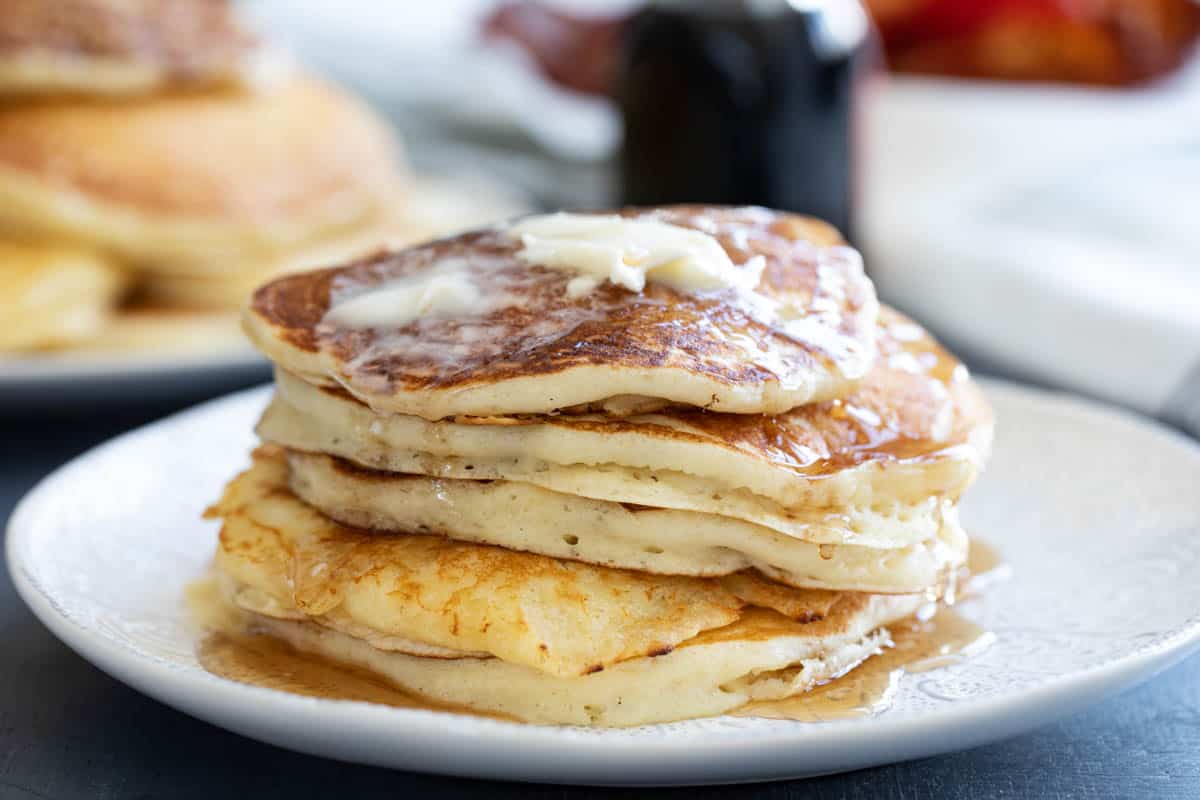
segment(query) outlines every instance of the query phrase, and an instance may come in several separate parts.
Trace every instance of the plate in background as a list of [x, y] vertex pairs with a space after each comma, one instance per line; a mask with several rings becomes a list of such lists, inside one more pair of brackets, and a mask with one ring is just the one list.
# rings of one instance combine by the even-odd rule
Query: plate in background
[[102, 407], [131, 406], [161, 402], [195, 401], [269, 379], [271, 368], [264, 358], [247, 343], [184, 356], [164, 354], [94, 354], [85, 356], [67, 353], [50, 356], [0, 356], [0, 413], [6, 414], [57, 411], [79, 411]]
[[253, 422], [267, 399], [267, 388], [232, 395], [122, 436], [72, 461], [41, 483], [14, 512], [7, 537], [8, 564], [17, 589], [38, 617], [64, 642], [111, 675], [179, 710], [250, 737], [311, 754], [370, 764], [455, 775], [548, 782], [639, 785], [716, 783], [790, 778], [847, 770], [972, 747], [1034, 728], [1149, 677], [1200, 646], [1200, 447], [1158, 425], [1072, 398], [991, 382], [985, 384], [999, 417], [996, 452], [987, 472], [964, 502], [963, 517], [970, 530], [1002, 550], [1015, 576], [962, 607], [963, 613], [997, 634], [994, 646], [963, 664], [904, 677], [891, 710], [870, 719], [812, 723], [724, 717], [615, 731], [526, 725], [473, 717], [296, 696], [221, 680], [203, 671], [194, 657], [195, 636], [182, 608], [182, 586], [203, 572], [214, 547], [217, 526], [198, 517], [229, 477], [247, 463]]
[[[70, 350], [22, 355], [0, 354], [0, 413], [85, 410], [100, 406], [141, 405], [153, 402], [193, 402], [270, 379], [271, 365], [257, 353], [241, 333], [236, 312], [197, 313], [195, 323], [186, 320], [191, 312], [182, 311], [183, 322], [180, 328], [165, 327], [133, 328], [102, 351]], [[403, 213], [392, 236], [382, 237], [378, 246], [405, 246], [465, 229], [481, 226], [531, 211], [527, 199], [482, 176], [411, 176]]]

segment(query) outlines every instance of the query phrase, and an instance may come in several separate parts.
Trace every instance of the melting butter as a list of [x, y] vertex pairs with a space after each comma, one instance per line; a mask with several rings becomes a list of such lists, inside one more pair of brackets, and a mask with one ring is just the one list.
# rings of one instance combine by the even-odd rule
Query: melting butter
[[453, 317], [479, 314], [487, 310], [480, 290], [466, 261], [461, 259], [445, 259], [419, 274], [393, 281], [363, 293], [336, 300], [325, 316], [325, 320], [344, 327], [363, 328], [400, 326], [418, 319], [430, 317]]
[[734, 288], [752, 290], [758, 283], [766, 262], [760, 255], [741, 267], [734, 265], [725, 250], [715, 238], [703, 232], [654, 220], [624, 218], [617, 215], [576, 214], [562, 212], [525, 218], [512, 225], [508, 232], [523, 243], [518, 256], [527, 263], [579, 273], [567, 286], [568, 296], [580, 297], [593, 290], [606, 280], [635, 292], [642, 292], [648, 279], [683, 291]]

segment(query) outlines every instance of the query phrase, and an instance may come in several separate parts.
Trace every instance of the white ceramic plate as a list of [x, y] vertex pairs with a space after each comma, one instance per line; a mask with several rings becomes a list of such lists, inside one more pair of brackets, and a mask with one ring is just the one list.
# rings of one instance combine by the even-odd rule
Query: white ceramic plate
[[192, 401], [240, 387], [270, 377], [270, 364], [247, 343], [243, 346], [226, 347], [203, 353], [185, 354], [109, 354], [0, 357], [0, 412], [54, 407], [66, 410], [158, 401]]
[[265, 388], [234, 395], [138, 430], [91, 451], [50, 476], [21, 503], [12, 520], [7, 543], [9, 569], [24, 600], [58, 637], [106, 672], [173, 707], [238, 733], [304, 752], [376, 765], [449, 774], [535, 781], [610, 784], [691, 784], [777, 779], [840, 771], [971, 747], [1033, 728], [1146, 678], [1189, 653], [1200, 638], [1200, 447], [1165, 429], [1078, 400], [1001, 384], [987, 384], [1001, 421], [994, 461], [962, 510], [970, 530], [998, 546], [1013, 565], [1014, 577], [965, 607], [964, 612], [998, 635], [991, 649], [959, 666], [905, 676], [893, 708], [875, 718], [814, 724], [729, 717], [624, 730], [597, 730], [521, 725], [470, 717], [293, 696], [216, 679], [199, 668], [181, 601], [182, 585], [202, 572], [213, 547], [215, 528], [198, 517], [228, 477], [247, 461], [251, 425], [267, 396]]

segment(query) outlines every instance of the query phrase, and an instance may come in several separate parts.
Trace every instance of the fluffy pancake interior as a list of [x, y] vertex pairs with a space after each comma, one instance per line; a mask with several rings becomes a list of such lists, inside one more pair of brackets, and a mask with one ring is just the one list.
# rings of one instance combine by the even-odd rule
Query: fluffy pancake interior
[[[431, 478], [419, 475], [369, 471], [329, 456], [292, 451], [289, 455], [290, 485], [298, 497], [329, 516], [350, 526], [382, 531], [444, 535], [451, 538], [657, 574], [713, 576], [754, 568], [779, 582], [798, 587], [893, 593], [920, 593], [941, 583], [947, 573], [965, 560], [967, 541], [948, 502], [936, 498], [888, 523], [902, 529], [909, 525], [932, 531], [931, 537], [904, 546], [887, 548], [808, 541], [730, 517], [601, 501], [546, 490], [529, 483]], [[815, 529], [843, 526], [845, 512], [817, 511], [798, 521]]]
[[431, 536], [371, 534], [337, 524], [299, 500], [287, 489], [287, 461], [277, 448], [259, 448], [251, 468], [233, 480], [210, 513], [224, 520], [215, 567], [236, 583], [274, 599], [284, 617], [300, 612], [307, 618], [366, 627], [384, 634], [453, 650], [488, 653], [503, 660], [559, 676], [588, 674], [634, 658], [668, 652], [704, 631], [724, 627], [740, 619], [747, 607], [770, 608], [799, 629], [825, 617], [836, 605], [862, 603], [867, 595], [790, 588], [763, 580], [750, 571], [723, 578], [657, 576], [578, 563]]

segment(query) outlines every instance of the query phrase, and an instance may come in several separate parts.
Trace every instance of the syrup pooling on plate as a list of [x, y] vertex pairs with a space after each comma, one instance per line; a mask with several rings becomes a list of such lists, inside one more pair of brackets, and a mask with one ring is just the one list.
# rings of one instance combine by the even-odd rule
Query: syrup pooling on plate
[[365, 702], [394, 707], [507, 719], [503, 716], [435, 703], [407, 692], [368, 671], [296, 649], [286, 642], [268, 635], [248, 631], [238, 633], [218, 632], [207, 635], [197, 647], [197, 658], [202, 667], [211, 674], [240, 683], [303, 696], [332, 700]]
[[973, 537], [967, 564], [955, 576], [943, 600], [947, 605], [928, 605], [912, 619], [888, 625], [892, 644], [847, 673], [806, 693], [777, 701], [753, 703], [734, 712], [735, 716], [762, 717], [810, 722], [871, 717], [889, 709], [904, 674], [922, 673], [960, 664], [988, 649], [996, 640], [995, 634], [982, 627], [951, 606], [1007, 578], [1012, 572], [993, 546]]
[[396, 707], [481, 714], [467, 710], [436, 704], [407, 692], [369, 671], [298, 650], [285, 641], [257, 631], [244, 613], [233, 607], [223, 598], [217, 582], [213, 577], [203, 577], [185, 587], [185, 604], [193, 624], [203, 632], [196, 646], [197, 661], [204, 670], [216, 676], [237, 682], [304, 696], [336, 700], [361, 701]]
[[[342, 366], [340, 381], [358, 396], [402, 389], [439, 387], [557, 371], [580, 365], [676, 366], [734, 383], [776, 381], [786, 388], [817, 367], [854, 380], [866, 373], [873, 359], [874, 295], [856, 252], [839, 244], [834, 232], [810, 222], [782, 224], [780, 215], [756, 209], [698, 211], [681, 208], [646, 212], [623, 212], [628, 217], [700, 233], [718, 243], [737, 270], [762, 274], [753, 289], [730, 286], [684, 291], [651, 280], [640, 293], [606, 282], [578, 296], [568, 288], [578, 273], [529, 263], [519, 257], [523, 243], [504, 228], [478, 231], [395, 254], [385, 254], [327, 273], [277, 282], [256, 298], [256, 311], [286, 328], [289, 343], [307, 351], [327, 350]], [[476, 306], [423, 316], [400, 312], [393, 320], [376, 316], [360, 327], [346, 310], [349, 304], [362, 304], [371, 292], [387, 292], [430, 271], [445, 270], [448, 261], [465, 292], [479, 296]]]
[[[753, 703], [731, 713], [735, 716], [764, 717], [811, 722], [870, 716], [886, 711], [904, 673], [925, 672], [958, 663], [985, 650], [995, 637], [953, 610], [942, 608], [928, 620], [914, 620], [891, 626], [893, 645], [839, 678], [786, 700]], [[486, 716], [496, 716], [432, 703], [412, 694], [367, 671], [297, 650], [281, 640], [251, 631], [213, 631], [202, 638], [197, 647], [197, 660], [206, 671], [224, 679], [304, 696], [375, 703], [390, 706]]]
[[838, 678], [802, 694], [778, 701], [754, 703], [732, 712], [734, 716], [761, 717], [809, 722], [818, 722], [874, 716], [888, 709], [904, 674], [929, 671], [959, 663], [985, 650], [995, 640], [995, 636], [952, 609], [940, 606], [927, 620], [919, 618], [889, 626], [893, 644]]
[[346, 665], [339, 665], [315, 655], [300, 652], [282, 640], [259, 634], [218, 632], [207, 635], [197, 646], [197, 658], [201, 666], [211, 674], [237, 682], [309, 697], [367, 702], [402, 708], [427, 708], [421, 701], [371, 674]]
[[1012, 569], [995, 547], [972, 534], [966, 564], [958, 570], [954, 583], [947, 592], [947, 602], [952, 604], [971, 598], [984, 592], [994, 584], [1003, 582], [1011, 577]]

